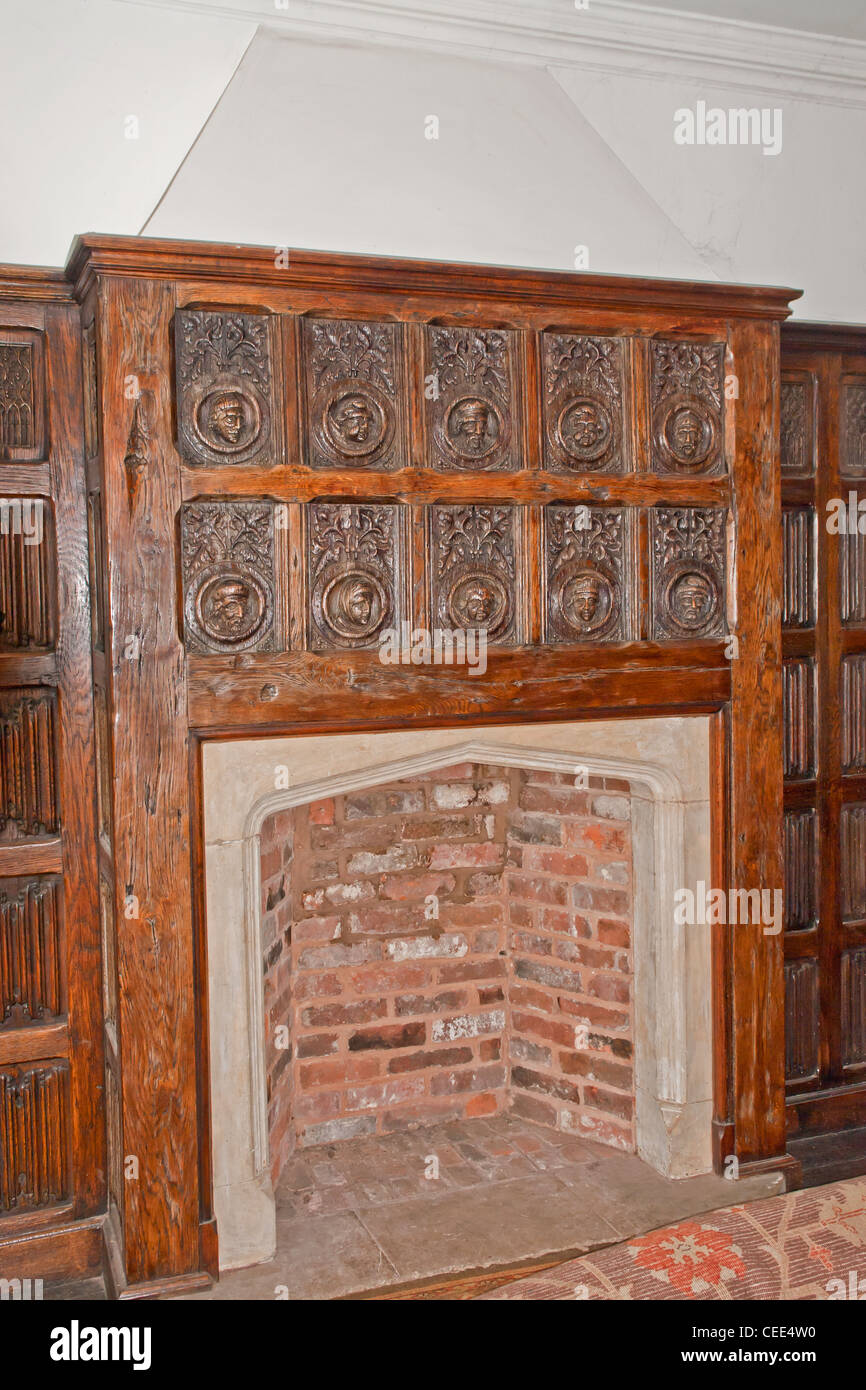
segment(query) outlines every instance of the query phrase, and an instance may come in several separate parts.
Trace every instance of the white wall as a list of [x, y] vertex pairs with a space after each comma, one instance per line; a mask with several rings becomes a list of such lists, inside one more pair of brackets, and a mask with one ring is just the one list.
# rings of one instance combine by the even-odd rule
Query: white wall
[[[681, 18], [638, 12], [671, 46], [664, 54], [645, 24], [629, 52], [602, 28], [609, 14], [629, 17], [623, 4], [592, 7], [599, 42], [581, 48], [581, 24], [567, 0], [466, 4], [480, 22], [464, 35], [451, 0], [427, 0], [450, 11], [449, 26], [429, 24], [396, 37], [397, 19], [415, 14], [418, 5], [378, 4], [377, 33], [364, 28], [366, 0], [292, 1], [284, 14], [262, 0], [144, 3], [109, 0], [0, 0], [0, 127], [5, 133], [0, 218], [0, 260], [60, 263], [75, 231], [96, 230], [573, 269], [575, 245], [588, 246], [590, 269], [635, 274], [774, 282], [804, 287], [799, 316], [866, 322], [866, 265], [862, 234], [866, 204], [861, 152], [866, 141], [865, 45], [847, 45], [843, 57], [827, 42], [779, 35], [778, 70], [773, 69], [774, 31], [717, 30], [725, 64], [712, 62], [713, 21], [689, 21], [685, 29], [704, 56], [699, 62], [677, 38]], [[673, 112], [700, 99], [716, 105], [782, 107], [784, 145], [775, 158], [754, 147], [677, 146], [673, 139]], [[314, 21], [318, 10], [349, 15], [333, 32]], [[439, 140], [425, 139], [425, 117], [439, 116]], [[139, 139], [125, 139], [125, 117], [139, 117]]]

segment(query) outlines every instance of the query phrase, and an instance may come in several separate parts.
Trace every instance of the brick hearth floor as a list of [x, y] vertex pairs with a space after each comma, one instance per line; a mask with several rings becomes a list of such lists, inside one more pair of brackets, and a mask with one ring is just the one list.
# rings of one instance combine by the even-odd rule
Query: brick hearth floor
[[[563, 1258], [606, 1246], [681, 1218], [783, 1190], [778, 1177], [751, 1178], [735, 1183], [713, 1175], [675, 1181], [663, 1178], [637, 1157], [507, 1115], [424, 1127], [416, 1132], [355, 1139], [298, 1151], [285, 1165], [277, 1191], [277, 1255], [271, 1262], [223, 1274], [219, 1284], [191, 1299], [272, 1300], [285, 1288], [289, 1299], [324, 1300], [422, 1281], [459, 1272], [505, 1267], [559, 1253]], [[439, 1178], [425, 1177], [430, 1155], [439, 1159]]]

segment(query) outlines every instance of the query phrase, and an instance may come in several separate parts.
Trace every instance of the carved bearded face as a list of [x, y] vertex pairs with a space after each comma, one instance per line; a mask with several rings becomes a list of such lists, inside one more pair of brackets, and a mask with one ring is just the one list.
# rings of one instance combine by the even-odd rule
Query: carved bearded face
[[600, 597], [600, 587], [598, 581], [590, 576], [585, 576], [578, 580], [574, 587], [571, 603], [573, 611], [583, 624], [589, 625], [595, 616], [598, 608]]
[[684, 626], [694, 628], [701, 626], [709, 610], [711, 602], [711, 593], [707, 580], [700, 574], [688, 574], [676, 585], [671, 596], [674, 612]]
[[222, 395], [213, 405], [210, 422], [212, 431], [227, 444], [233, 445], [239, 442], [244, 427], [245, 413], [242, 398], [235, 392]]
[[672, 437], [675, 450], [680, 457], [687, 459], [693, 459], [697, 453], [703, 437], [703, 427], [700, 419], [692, 410], [685, 408], [678, 412], [673, 422]]
[[462, 436], [466, 441], [468, 447], [473, 451], [480, 450], [485, 440], [489, 424], [490, 412], [487, 406], [481, 401], [470, 401], [463, 404], [456, 413], [454, 423], [454, 431], [457, 436]]
[[247, 586], [239, 581], [229, 581], [222, 585], [214, 594], [211, 605], [211, 618], [216, 626], [229, 633], [237, 632], [242, 628], [246, 620], [250, 594]]

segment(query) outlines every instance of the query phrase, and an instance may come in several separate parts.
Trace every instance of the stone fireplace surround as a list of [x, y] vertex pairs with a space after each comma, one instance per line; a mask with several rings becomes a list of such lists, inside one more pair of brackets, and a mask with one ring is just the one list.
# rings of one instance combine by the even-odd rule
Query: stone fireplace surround
[[630, 786], [634, 907], [633, 935], [636, 1147], [642, 1158], [668, 1177], [687, 1177], [711, 1170], [712, 1099], [710, 929], [674, 922], [675, 889], [710, 879], [709, 719], [692, 717], [511, 725], [213, 742], [203, 749], [214, 1196], [222, 1269], [235, 1268], [271, 1258], [275, 1247], [276, 1213], [270, 1169], [262, 967], [260, 830], [269, 817], [282, 810], [467, 763], [571, 773], [584, 766], [590, 776], [626, 780]]

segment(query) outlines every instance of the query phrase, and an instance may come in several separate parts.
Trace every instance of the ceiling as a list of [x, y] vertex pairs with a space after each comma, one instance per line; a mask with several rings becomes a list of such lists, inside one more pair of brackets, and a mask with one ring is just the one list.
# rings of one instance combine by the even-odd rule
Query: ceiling
[[632, 4], [643, 9], [664, 9], [723, 18], [730, 21], [738, 21], [856, 39], [866, 41], [866, 3], [862, 0], [785, 0], [667, 0], [664, 5], [655, 4], [652, 0], [628, 0]]

